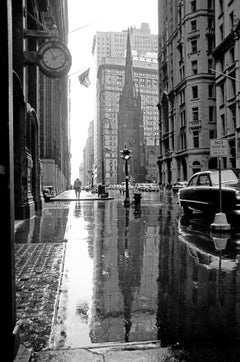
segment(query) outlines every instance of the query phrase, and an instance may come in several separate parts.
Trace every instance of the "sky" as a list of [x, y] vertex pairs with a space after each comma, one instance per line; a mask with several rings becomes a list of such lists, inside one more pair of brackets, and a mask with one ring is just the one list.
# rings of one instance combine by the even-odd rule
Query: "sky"
[[[94, 97], [92, 76], [93, 62], [92, 48], [93, 38], [97, 31], [122, 31], [132, 26], [140, 29], [141, 23], [149, 23], [152, 34], [157, 34], [158, 23], [157, 16], [157, 6], [158, 0], [68, 0], [69, 33], [68, 40], [68, 47], [72, 56], [72, 66], [69, 73], [71, 84], [70, 101], [71, 105], [70, 122], [71, 154], [72, 154], [71, 163], [72, 180], [79, 176], [78, 172], [79, 166], [82, 160], [83, 149], [86, 143], [88, 128], [89, 124], [94, 118]], [[87, 88], [79, 83], [78, 76], [90, 67], [89, 77], [92, 84]]]

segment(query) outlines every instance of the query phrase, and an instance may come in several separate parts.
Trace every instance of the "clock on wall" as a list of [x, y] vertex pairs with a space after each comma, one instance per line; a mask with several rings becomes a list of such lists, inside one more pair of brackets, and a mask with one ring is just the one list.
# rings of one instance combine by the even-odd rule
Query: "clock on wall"
[[47, 76], [51, 78], [60, 78], [66, 75], [69, 71], [71, 67], [72, 62], [71, 53], [65, 45], [58, 41], [49, 41], [42, 44], [39, 48], [37, 54], [37, 64], [43, 73]]

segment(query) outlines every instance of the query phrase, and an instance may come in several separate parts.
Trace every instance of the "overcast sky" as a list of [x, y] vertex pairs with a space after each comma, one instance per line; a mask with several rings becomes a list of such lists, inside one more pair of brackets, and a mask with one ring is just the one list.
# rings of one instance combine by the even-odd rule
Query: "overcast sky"
[[97, 31], [121, 31], [133, 26], [140, 28], [141, 23], [149, 23], [152, 34], [157, 34], [157, 0], [83, 0], [68, 0], [69, 30], [69, 35], [68, 46], [72, 55], [72, 67], [69, 74], [71, 79], [71, 92], [70, 96], [71, 106], [71, 116], [70, 120], [71, 134], [72, 174], [72, 181], [78, 176], [78, 168], [82, 160], [82, 152], [86, 142], [88, 127], [90, 122], [94, 117], [94, 108], [93, 85], [88, 88], [81, 85], [78, 80], [78, 75], [90, 67], [90, 81], [91, 79], [91, 69], [93, 65], [93, 58], [91, 53], [93, 38]]

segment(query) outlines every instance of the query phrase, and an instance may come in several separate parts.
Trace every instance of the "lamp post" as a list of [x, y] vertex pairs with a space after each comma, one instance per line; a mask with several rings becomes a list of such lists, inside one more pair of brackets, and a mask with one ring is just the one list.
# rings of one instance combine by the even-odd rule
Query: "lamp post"
[[125, 195], [124, 206], [128, 207], [130, 205], [129, 188], [128, 168], [128, 161], [131, 157], [130, 152], [132, 151], [128, 149], [127, 150], [126, 144], [124, 149], [120, 151], [121, 155], [121, 159], [122, 157], [125, 161], [125, 179], [126, 191]]

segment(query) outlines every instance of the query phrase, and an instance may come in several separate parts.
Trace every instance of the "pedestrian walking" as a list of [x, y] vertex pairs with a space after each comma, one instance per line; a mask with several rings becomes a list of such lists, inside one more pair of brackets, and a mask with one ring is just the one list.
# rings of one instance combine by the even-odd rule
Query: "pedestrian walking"
[[80, 178], [76, 178], [76, 180], [74, 182], [74, 187], [76, 198], [80, 199], [78, 198], [80, 198], [81, 189], [81, 185], [82, 185], [80, 180], [78, 179]]

